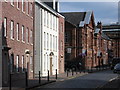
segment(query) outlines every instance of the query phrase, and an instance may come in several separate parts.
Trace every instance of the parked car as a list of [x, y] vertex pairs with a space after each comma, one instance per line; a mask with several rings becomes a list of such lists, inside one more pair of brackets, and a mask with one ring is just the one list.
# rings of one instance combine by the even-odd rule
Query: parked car
[[118, 57], [114, 58], [113, 59], [111, 65], [111, 70], [113, 70], [115, 65], [118, 63], [120, 63], [120, 58]]
[[116, 73], [120, 74], [120, 63], [119, 63], [115, 65], [114, 68], [113, 72]]

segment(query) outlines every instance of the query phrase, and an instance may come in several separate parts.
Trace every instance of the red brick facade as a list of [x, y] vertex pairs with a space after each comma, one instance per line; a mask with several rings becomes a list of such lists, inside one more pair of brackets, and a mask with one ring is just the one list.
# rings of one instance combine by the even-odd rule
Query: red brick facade
[[59, 47], [58, 45], [59, 49], [58, 47], [59, 51], [59, 59], [58, 61], [59, 65], [58, 63], [59, 67], [59, 73], [64, 73], [64, 24], [65, 20], [64, 22], [64, 17], [60, 15], [58, 15], [59, 19]]
[[[17, 79], [24, 78], [22, 75], [23, 75], [25, 71], [28, 71], [28, 74], [29, 78], [33, 78], [33, 17], [32, 12], [34, 12], [29, 10], [31, 9], [28, 9], [28, 13], [27, 14], [26, 4], [24, 1], [24, 10], [22, 13], [22, 4], [23, 3], [19, 2], [19, 8], [17, 8], [17, 2], [14, 2], [14, 3], [12, 6], [10, 2], [3, 2], [2, 5], [2, 21], [3, 39], [3, 48], [2, 53], [3, 59], [2, 57], [3, 63], [3, 80], [6, 85], [8, 81], [8, 76], [5, 75], [9, 75], [9, 72], [12, 72], [13, 74], [13, 78], [19, 80]], [[4, 37], [4, 30], [3, 28], [5, 27], [4, 22], [4, 18], [6, 18], [6, 24], [7, 28], [6, 37]], [[11, 39], [11, 20], [13, 23], [13, 39]], [[29, 2], [28, 8], [30, 8], [30, 5], [33, 6], [33, 3], [31, 2]], [[17, 32], [17, 24], [19, 25], [18, 28], [18, 35]], [[22, 27], [24, 26], [23, 33], [22, 31]], [[22, 41], [22, 37], [23, 35], [23, 40], [25, 41]], [[19, 37], [19, 40], [17, 40], [17, 37]], [[6, 60], [8, 61], [5, 61]], [[19, 71], [16, 71], [17, 70]]]

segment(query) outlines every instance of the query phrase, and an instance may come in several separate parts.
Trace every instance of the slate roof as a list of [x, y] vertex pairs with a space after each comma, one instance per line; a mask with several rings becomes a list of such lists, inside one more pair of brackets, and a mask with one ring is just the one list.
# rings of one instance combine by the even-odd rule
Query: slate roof
[[64, 17], [65, 15], [65, 20], [71, 23], [76, 26], [80, 26], [79, 25], [82, 20], [83, 22], [85, 18], [86, 12], [67, 12], [65, 13], [61, 13]]

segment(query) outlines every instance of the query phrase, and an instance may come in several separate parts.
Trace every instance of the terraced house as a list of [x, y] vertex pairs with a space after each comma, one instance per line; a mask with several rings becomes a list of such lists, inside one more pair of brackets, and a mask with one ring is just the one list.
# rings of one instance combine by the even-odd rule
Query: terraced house
[[[2, 21], [2, 25], [0, 28], [2, 29], [0, 29], [2, 33], [2, 65], [3, 85], [8, 85], [9, 79], [9, 74], [12, 73], [14, 74], [12, 76], [13, 80], [16, 80], [24, 78], [24, 74], [26, 70], [28, 72], [28, 76], [29, 78], [33, 78], [33, 31], [34, 33], [33, 24], [33, 2], [27, 1], [26, 2], [22, 0], [21, 2], [18, 2], [18, 0], [15, 2], [11, 0], [11, 2], [7, 0], [5, 0], [1, 3], [2, 11], [1, 9]], [[9, 7], [9, 11], [8, 9]]]
[[[72, 12], [62, 13], [65, 17], [65, 45], [65, 59], [66, 61], [78, 59], [80, 60], [82, 56], [83, 58], [84, 56], [84, 59], [82, 63], [85, 66], [83, 67], [91, 68], [93, 64], [92, 61], [93, 63], [93, 58], [94, 54], [93, 49], [93, 44], [94, 28], [95, 28], [94, 17], [93, 12], [89, 11], [90, 12]], [[78, 57], [80, 58], [77, 58]]]
[[[55, 0], [52, 1], [54, 2], [40, 2], [40, 0], [36, 0], [35, 5], [35, 49], [35, 77], [39, 75], [39, 71], [41, 71], [41, 75], [43, 76], [47, 76], [49, 70], [50, 75], [54, 75], [56, 73], [56, 69], [58, 73], [63, 72], [64, 72], [64, 50], [63, 52], [64, 46], [64, 17], [57, 12], [57, 3], [59, 2], [55, 2]], [[61, 31], [61, 32], [58, 31], [62, 30]], [[61, 36], [63, 37], [60, 37]], [[62, 66], [59, 66], [60, 65]]]

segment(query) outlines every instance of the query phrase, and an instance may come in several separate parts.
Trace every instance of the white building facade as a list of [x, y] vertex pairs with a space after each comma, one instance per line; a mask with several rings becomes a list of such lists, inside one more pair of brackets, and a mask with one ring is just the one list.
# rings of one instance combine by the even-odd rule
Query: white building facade
[[35, 69], [35, 76], [38, 76], [39, 71], [40, 71], [42, 76], [47, 76], [48, 74], [48, 69], [50, 75], [54, 75], [56, 72], [56, 68], [58, 71], [58, 51], [59, 53], [58, 48], [58, 24], [59, 20], [57, 14], [57, 12], [56, 12], [43, 3], [40, 2], [36, 0], [35, 7], [35, 37], [34, 41], [35, 40], [34, 44], [35, 44], [34, 50], [35, 66], [34, 65]]

